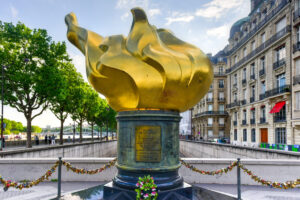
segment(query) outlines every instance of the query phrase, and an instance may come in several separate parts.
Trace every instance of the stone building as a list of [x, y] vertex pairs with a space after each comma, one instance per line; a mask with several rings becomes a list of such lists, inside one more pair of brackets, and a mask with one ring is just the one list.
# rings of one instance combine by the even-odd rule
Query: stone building
[[226, 71], [227, 79], [227, 86], [226, 90], [228, 103], [226, 109], [231, 117], [230, 135], [231, 143], [239, 145], [252, 146], [257, 146], [261, 143], [278, 144], [300, 144], [300, 7], [299, 0], [251, 0], [251, 10], [248, 16], [234, 23], [230, 31], [229, 44], [226, 51], [227, 59], [227, 67]]
[[192, 131], [195, 138], [199, 139], [210, 140], [226, 138], [229, 138], [229, 134], [230, 126], [229, 128], [230, 121], [228, 118], [228, 114], [225, 110], [226, 102], [226, 85], [227, 87], [225, 71], [226, 65], [226, 60], [225, 55], [223, 51], [220, 51], [217, 55], [213, 57], [209, 56], [213, 65], [214, 73], [214, 79], [209, 91], [203, 99], [197, 104], [192, 108]]

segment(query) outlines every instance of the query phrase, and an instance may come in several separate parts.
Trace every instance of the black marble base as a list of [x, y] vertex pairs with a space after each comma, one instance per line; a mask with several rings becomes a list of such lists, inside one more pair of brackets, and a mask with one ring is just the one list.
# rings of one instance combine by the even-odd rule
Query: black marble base
[[[193, 191], [192, 186], [184, 182], [182, 186], [175, 189], [173, 189], [161, 191], [158, 190], [158, 196], [157, 200], [191, 200], [193, 197]], [[113, 185], [113, 181], [104, 185], [104, 192], [103, 199], [106, 200], [136, 200], [136, 192], [133, 190], [127, 190]]]

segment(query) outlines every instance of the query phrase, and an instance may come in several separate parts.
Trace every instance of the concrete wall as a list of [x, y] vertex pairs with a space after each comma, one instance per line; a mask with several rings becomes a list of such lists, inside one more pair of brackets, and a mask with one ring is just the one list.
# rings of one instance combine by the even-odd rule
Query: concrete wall
[[241, 146], [237, 146], [228, 144], [219, 144], [206, 142], [196, 141], [191, 141], [181, 140], [180, 143], [180, 153], [186, 157], [209, 158], [243, 158], [266, 159], [293, 159], [300, 160], [300, 152], [289, 152], [280, 150], [276, 150], [257, 148]]
[[55, 158], [60, 157], [107, 157], [116, 156], [117, 152], [117, 141], [104, 141], [100, 142], [100, 141], [69, 144], [50, 146], [37, 147], [28, 149], [12, 150], [5, 151], [0, 153], [0, 157], [5, 158], [46, 158], [51, 157]]
[[[32, 180], [38, 178], [48, 170], [57, 160], [56, 158], [28, 158], [30, 159], [18, 158], [11, 159], [9, 158], [0, 159], [0, 171], [3, 178], [16, 181], [25, 180]], [[241, 162], [256, 175], [262, 177], [266, 180], [283, 182], [300, 178], [300, 160], [276, 160], [254, 159], [242, 159]], [[221, 176], [219, 175], [212, 176], [206, 175], [201, 175], [192, 171], [184, 166], [182, 166], [179, 171], [179, 172], [187, 183], [207, 183], [230, 184], [236, 184], [237, 177], [236, 167], [230, 172]], [[95, 175], [83, 175], [74, 173], [69, 170], [68, 172], [64, 166], [62, 168], [62, 181], [111, 181], [117, 172], [116, 167], [110, 168], [99, 174]], [[226, 167], [236, 160], [234, 159], [210, 159], [188, 158], [183, 158], [183, 160], [202, 170], [207, 170], [211, 171]], [[102, 167], [105, 164], [114, 158], [62, 158], [66, 161], [69, 162], [74, 166], [78, 168], [95, 169]], [[241, 178], [242, 184], [257, 185], [250, 177], [241, 171]], [[57, 178], [57, 170], [49, 179], [49, 181]]]

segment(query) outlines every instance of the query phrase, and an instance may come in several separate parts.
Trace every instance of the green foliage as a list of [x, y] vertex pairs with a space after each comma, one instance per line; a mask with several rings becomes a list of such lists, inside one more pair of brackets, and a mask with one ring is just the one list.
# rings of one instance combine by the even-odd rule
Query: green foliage
[[143, 178], [139, 177], [139, 180], [137, 184], [136, 183], [137, 189], [135, 189], [136, 193], [137, 193], [136, 198], [138, 200], [144, 199], [151, 200], [156, 200], [158, 196], [158, 194], [156, 190], [157, 187], [155, 183], [154, 182], [153, 177], [149, 177], [151, 176], [149, 175], [145, 176]]
[[[23, 131], [24, 129], [24, 128], [21, 122], [17, 122], [13, 120], [11, 120], [4, 118], [3, 120], [6, 125], [6, 127], [4, 131], [5, 136], [6, 135], [13, 134], [17, 134]], [[1, 126], [1, 120], [0, 122], [0, 128]]]
[[35, 133], [41, 133], [42, 132], [42, 128], [38, 127], [40, 126], [34, 126], [33, 124], [32, 128], [32, 132]]

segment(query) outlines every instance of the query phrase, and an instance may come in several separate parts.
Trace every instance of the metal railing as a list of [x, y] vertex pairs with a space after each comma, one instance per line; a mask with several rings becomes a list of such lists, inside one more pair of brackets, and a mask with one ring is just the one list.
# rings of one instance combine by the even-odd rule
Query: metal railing
[[275, 123], [276, 122], [286, 122], [286, 115], [281, 116], [277, 116], [275, 115], [273, 119]]
[[213, 98], [207, 98], [206, 101], [209, 102], [213, 102]]
[[225, 72], [218, 72], [214, 73], [214, 76], [225, 76], [226, 75]]
[[246, 125], [247, 123], [247, 121], [246, 120], [242, 120], [242, 125]]
[[300, 42], [298, 41], [297, 43], [293, 44], [293, 53], [295, 53], [295, 52], [300, 50]]
[[293, 78], [293, 85], [300, 84], [300, 75], [295, 75]]
[[260, 118], [260, 124], [262, 124], [266, 123], [266, 118]]
[[255, 122], [256, 120], [254, 119], [250, 119], [250, 124], [255, 124]]
[[266, 98], [266, 94], [264, 93], [259, 95], [259, 99], [262, 100]]
[[233, 125], [236, 126], [237, 126], [237, 121], [233, 121]]
[[265, 98], [274, 96], [280, 94], [288, 92], [290, 92], [290, 85], [285, 85], [283, 86], [277, 87], [271, 90], [266, 91], [265, 94]]
[[250, 75], [250, 79], [255, 80], [255, 74], [251, 74], [253, 75]]
[[257, 48], [250, 53], [245, 57], [232, 66], [231, 68], [227, 69], [226, 68], [226, 73], [229, 73], [242, 66], [245, 62], [249, 60], [258, 54], [265, 49], [270, 46], [276, 41], [284, 36], [291, 31], [291, 27], [292, 26], [288, 25], [280, 31], [278, 32], [269, 39], [264, 43], [262, 44]]
[[219, 84], [219, 88], [224, 88], [224, 84]]
[[220, 98], [219, 96], [218, 101], [220, 102], [224, 102], [225, 100], [225, 98]]
[[297, 10], [293, 12], [293, 21], [296, 21], [300, 16], [300, 9], [297, 9]]
[[237, 106], [241, 105], [240, 104], [240, 101], [236, 101], [232, 103], [226, 105], [227, 108], [231, 108]]
[[195, 115], [195, 117], [198, 117], [206, 115], [228, 115], [228, 112], [226, 111], [204, 111], [206, 112], [202, 112]]
[[265, 16], [263, 20], [258, 23], [253, 29], [238, 42], [228, 53], [228, 55], [230, 55], [232, 54], [251, 38], [253, 36], [257, 33], [258, 30], [271, 20], [274, 16], [278, 14], [278, 12], [282, 9], [288, 4], [288, 0], [283, 0], [277, 7], [272, 10], [269, 14]]
[[250, 103], [251, 103], [255, 101], [255, 96], [251, 97], [250, 98]]
[[241, 101], [241, 105], [245, 105], [247, 102], [245, 99]]
[[261, 76], [265, 75], [265, 68], [261, 69], [259, 72], [259, 76]]
[[242, 84], [246, 84], [247, 82], [246, 78], [245, 80], [244, 78], [242, 81]]
[[285, 65], [286, 61], [285, 63], [285, 59], [280, 59], [282, 60], [279, 60], [273, 63], [273, 69], [276, 70], [284, 65]]

